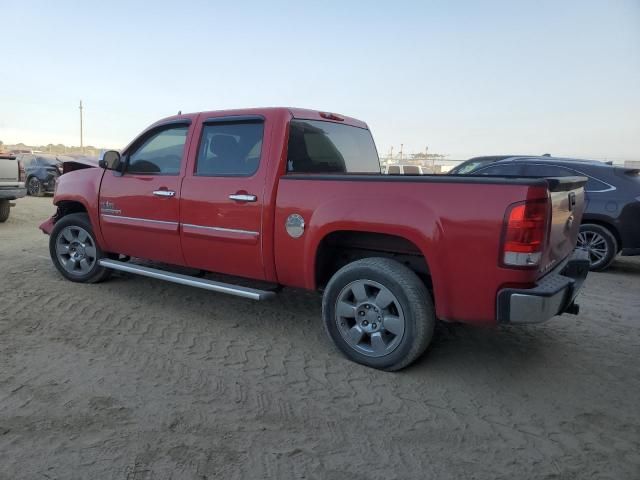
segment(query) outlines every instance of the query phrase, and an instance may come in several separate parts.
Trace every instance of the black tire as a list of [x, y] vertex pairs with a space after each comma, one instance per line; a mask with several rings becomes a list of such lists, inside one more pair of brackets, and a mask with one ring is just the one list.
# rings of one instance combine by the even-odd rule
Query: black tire
[[28, 179], [26, 184], [27, 186], [27, 193], [32, 196], [40, 197], [44, 195], [44, 189], [42, 184], [38, 178], [33, 176]]
[[0, 223], [6, 222], [10, 215], [10, 204], [9, 200], [3, 200], [0, 200]]
[[[50, 236], [49, 245], [50, 255], [53, 262], [60, 273], [67, 279], [74, 282], [85, 283], [97, 283], [105, 280], [111, 275], [112, 271], [99, 265], [99, 259], [107, 257], [98, 244], [97, 244], [88, 215], [84, 213], [73, 213], [65, 216], [56, 222]], [[85, 245], [90, 245], [95, 251], [95, 256], [91, 265], [86, 272], [72, 272], [63, 262], [57, 251], [58, 242], [65, 241], [61, 238], [68, 227], [73, 231], [75, 227], [79, 231], [84, 231], [88, 236]]]
[[602, 271], [608, 268], [615, 258], [619, 250], [618, 242], [614, 234], [607, 228], [597, 224], [581, 224], [577, 248], [586, 250], [589, 254], [591, 264], [590, 271]]
[[[433, 336], [436, 319], [433, 303], [429, 292], [423, 283], [414, 272], [402, 264], [388, 258], [367, 258], [350, 263], [334, 274], [324, 292], [322, 305], [324, 325], [328, 335], [334, 343], [347, 357], [356, 362], [374, 368], [389, 371], [400, 370], [415, 361], [427, 348]], [[388, 342], [389, 348], [396, 345], [393, 349], [378, 356], [371, 356], [374, 352], [368, 354], [362, 353], [367, 347], [365, 337], [361, 344], [352, 345], [355, 340], [346, 341], [345, 330], [362, 327], [364, 320], [369, 314], [383, 318], [380, 328], [382, 336], [393, 339]], [[396, 314], [403, 317], [403, 332], [401, 336], [387, 332], [382, 324], [387, 318], [385, 313], [375, 313], [371, 310], [364, 312], [363, 307], [369, 309], [368, 302], [383, 290], [390, 292], [395, 299], [388, 308], [398, 308]], [[344, 293], [360, 283], [364, 283], [367, 300], [360, 302], [353, 293]], [[353, 317], [339, 315], [337, 307], [346, 305], [345, 298], [351, 298], [354, 305]], [[380, 305], [375, 298], [371, 307], [377, 312]], [[375, 333], [368, 336], [372, 346]]]

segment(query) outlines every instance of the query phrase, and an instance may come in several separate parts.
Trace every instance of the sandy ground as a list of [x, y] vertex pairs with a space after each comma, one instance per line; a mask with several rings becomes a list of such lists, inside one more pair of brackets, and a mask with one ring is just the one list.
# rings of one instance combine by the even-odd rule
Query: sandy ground
[[345, 360], [325, 338], [320, 319], [320, 299], [315, 295], [287, 290], [273, 302], [258, 303], [138, 277], [118, 277], [99, 285], [77, 285], [63, 280], [48, 259], [47, 239], [35, 226], [52, 212], [51, 198], [20, 200], [9, 221], [0, 225], [0, 397], [0, 479], [247, 479], [251, 478], [364, 479], [540, 479], [640, 479], [640, 260], [620, 258], [608, 273], [591, 274], [580, 298], [582, 315], [557, 317], [545, 325], [494, 330], [455, 325], [441, 326], [430, 350], [416, 365], [399, 373], [382, 373]]

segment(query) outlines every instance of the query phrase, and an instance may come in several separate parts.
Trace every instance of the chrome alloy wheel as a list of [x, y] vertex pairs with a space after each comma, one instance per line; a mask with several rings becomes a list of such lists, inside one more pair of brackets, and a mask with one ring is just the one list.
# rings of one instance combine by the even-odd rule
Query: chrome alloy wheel
[[89, 233], [84, 229], [78, 226], [68, 226], [60, 231], [56, 240], [56, 255], [61, 266], [70, 274], [80, 276], [89, 273], [97, 261], [97, 254], [95, 242]]
[[356, 280], [345, 286], [339, 294], [336, 302], [335, 315], [336, 324], [341, 335], [348, 345], [360, 354], [371, 357], [381, 357], [389, 354], [397, 348], [403, 337], [405, 330], [405, 317], [398, 299], [389, 289], [372, 280]]
[[604, 237], [595, 231], [583, 231], [578, 234], [577, 244], [577, 248], [585, 251], [589, 254], [589, 258], [592, 266], [596, 266], [603, 262], [608, 253], [608, 245]]

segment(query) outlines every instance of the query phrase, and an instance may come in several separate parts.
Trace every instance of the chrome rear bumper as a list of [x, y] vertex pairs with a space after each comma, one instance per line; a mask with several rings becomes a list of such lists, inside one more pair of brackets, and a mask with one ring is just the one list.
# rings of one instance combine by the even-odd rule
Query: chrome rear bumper
[[497, 323], [508, 324], [540, 323], [563, 313], [578, 314], [579, 307], [574, 301], [589, 271], [590, 264], [587, 252], [576, 250], [568, 259], [540, 280], [535, 287], [528, 289], [521, 289], [507, 288], [500, 291], [497, 298]]

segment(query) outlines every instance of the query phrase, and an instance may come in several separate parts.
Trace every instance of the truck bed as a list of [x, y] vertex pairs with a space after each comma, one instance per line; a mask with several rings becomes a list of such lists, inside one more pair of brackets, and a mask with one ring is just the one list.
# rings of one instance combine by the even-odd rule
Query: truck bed
[[[317, 280], [313, 260], [308, 258], [325, 236], [334, 230], [377, 232], [409, 239], [426, 260], [433, 284], [437, 316], [445, 320], [493, 324], [496, 317], [496, 296], [499, 289], [505, 286], [529, 288], [572, 252], [579, 228], [579, 217], [571, 224], [569, 236], [564, 231], [568, 215], [568, 193], [576, 195], [580, 211], [573, 215], [582, 216], [584, 177], [569, 177], [548, 179], [500, 177], [469, 177], [438, 175], [405, 176], [337, 174], [292, 174], [281, 177], [277, 197], [275, 225], [282, 225], [293, 207], [306, 219], [310, 234], [295, 240], [276, 227], [275, 234], [275, 262], [279, 282], [305, 288], [317, 288]], [[500, 250], [506, 206], [525, 200], [545, 199], [551, 197], [553, 215], [546, 248], [539, 268], [507, 268], [500, 265]]]

